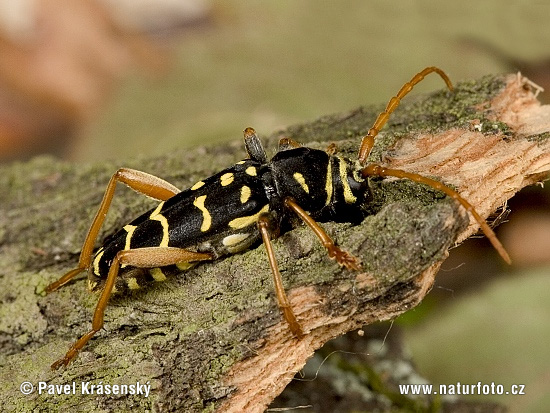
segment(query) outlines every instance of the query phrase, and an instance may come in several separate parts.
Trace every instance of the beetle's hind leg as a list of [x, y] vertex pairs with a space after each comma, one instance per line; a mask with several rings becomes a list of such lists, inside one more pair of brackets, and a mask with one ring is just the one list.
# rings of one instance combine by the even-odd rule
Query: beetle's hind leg
[[128, 265], [143, 268], [150, 268], [161, 267], [174, 264], [181, 262], [191, 262], [209, 260], [213, 259], [211, 254], [194, 252], [183, 249], [170, 247], [149, 247], [119, 251], [113, 260], [104, 286], [99, 298], [92, 320], [92, 328], [72, 345], [64, 357], [58, 360], [51, 365], [52, 370], [58, 369], [59, 367], [68, 365], [91, 338], [103, 327], [105, 310], [117, 278], [121, 265]]
[[48, 293], [52, 292], [64, 285], [81, 272], [89, 268], [93, 250], [96, 239], [111, 203], [117, 183], [119, 182], [123, 183], [132, 189], [144, 195], [158, 200], [165, 201], [180, 192], [178, 188], [167, 182], [159, 178], [144, 172], [127, 168], [120, 168], [111, 178], [108, 184], [99, 208], [93, 220], [81, 250], [78, 267], [70, 271], [54, 282], [48, 285], [45, 290]]

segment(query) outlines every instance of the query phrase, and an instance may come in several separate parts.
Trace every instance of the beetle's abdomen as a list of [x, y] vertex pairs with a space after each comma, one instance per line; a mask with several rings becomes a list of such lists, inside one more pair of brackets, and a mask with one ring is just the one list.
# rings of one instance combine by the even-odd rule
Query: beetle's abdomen
[[[260, 163], [250, 160], [238, 162], [232, 167], [197, 183], [147, 212], [125, 226], [110, 238], [95, 254], [90, 271], [89, 284], [91, 290], [97, 290], [101, 288], [108, 273], [112, 261], [119, 251], [147, 247], [175, 247], [195, 251], [211, 253], [215, 258], [245, 250], [260, 239], [256, 224], [260, 214], [269, 212], [270, 208], [264, 184], [260, 178]], [[189, 263], [180, 263], [176, 266], [149, 269], [121, 266], [114, 290], [134, 289], [152, 280], [162, 281], [171, 270], [178, 271], [189, 267]]]

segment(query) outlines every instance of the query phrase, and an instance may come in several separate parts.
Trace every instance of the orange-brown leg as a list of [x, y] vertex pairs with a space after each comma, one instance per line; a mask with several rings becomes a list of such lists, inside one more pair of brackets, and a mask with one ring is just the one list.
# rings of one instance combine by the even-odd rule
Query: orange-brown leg
[[440, 75], [445, 82], [448, 88], [452, 91], [453, 87], [451, 82], [447, 75], [440, 69], [436, 67], [427, 67], [412, 78], [409, 82], [405, 83], [399, 91], [396, 96], [392, 97], [388, 103], [385, 110], [379, 114], [373, 125], [366, 135], [362, 138], [362, 142], [360, 147], [358, 159], [363, 166], [365, 164], [374, 144], [374, 139], [381, 129], [387, 122], [391, 113], [396, 109], [402, 99], [412, 90], [415, 85], [424, 79], [424, 77], [433, 72], [435, 72]]
[[151, 247], [145, 248], [126, 250], [118, 252], [111, 264], [105, 285], [100, 295], [93, 317], [91, 330], [78, 339], [70, 348], [64, 357], [58, 360], [51, 365], [52, 371], [62, 366], [66, 366], [75, 358], [78, 353], [93, 336], [103, 327], [105, 310], [118, 274], [120, 266], [125, 264], [143, 268], [149, 268], [160, 267], [175, 264], [181, 262], [190, 262], [208, 260], [212, 259], [211, 254], [193, 252], [182, 249], [170, 247]]
[[360, 270], [360, 264], [358, 259], [349, 253], [339, 248], [318, 223], [291, 198], [285, 198], [284, 205], [292, 210], [309, 226], [320, 240], [322, 244], [327, 250], [329, 257], [336, 260], [341, 265], [351, 270]]
[[281, 276], [271, 242], [271, 235], [269, 229], [269, 219], [265, 216], [260, 216], [258, 223], [258, 227], [262, 237], [263, 242], [265, 246], [270, 266], [273, 276], [275, 291], [279, 307], [289, 325], [290, 330], [298, 339], [304, 335], [302, 328], [298, 322], [285, 292]]
[[361, 171], [365, 177], [374, 176], [386, 177], [389, 176], [408, 179], [420, 183], [428, 185], [443, 192], [461, 204], [474, 218], [480, 226], [483, 232], [503, 259], [509, 264], [511, 264], [511, 260], [509, 255], [492, 230], [486, 222], [477, 212], [472, 205], [452, 189], [437, 181], [417, 174], [395, 169], [387, 168], [377, 164], [370, 164]]
[[125, 168], [121, 168], [111, 177], [104, 194], [102, 201], [89, 229], [81, 251], [78, 267], [70, 271], [57, 280], [46, 287], [45, 291], [48, 293], [55, 291], [81, 272], [89, 268], [95, 242], [100, 229], [103, 223], [113, 197], [117, 182], [121, 182], [138, 192], [150, 197], [163, 201], [168, 199], [181, 191], [178, 188], [167, 182], [159, 178], [141, 171]]

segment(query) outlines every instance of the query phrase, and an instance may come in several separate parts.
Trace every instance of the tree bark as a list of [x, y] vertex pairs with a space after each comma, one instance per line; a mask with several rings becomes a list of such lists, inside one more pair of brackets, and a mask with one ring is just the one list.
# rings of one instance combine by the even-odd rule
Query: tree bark
[[[307, 334], [301, 340], [292, 336], [277, 307], [264, 246], [210, 263], [204, 263], [180, 275], [129, 296], [112, 298], [107, 308], [105, 326], [67, 369], [51, 372], [49, 365], [64, 354], [72, 342], [89, 328], [97, 297], [87, 293], [84, 276], [46, 297], [44, 287], [77, 265], [79, 248], [111, 174], [122, 165], [155, 174], [183, 188], [245, 157], [242, 142], [177, 152], [158, 158], [140, 158], [129, 161], [114, 160], [92, 165], [71, 164], [46, 157], [0, 167], [0, 280], [3, 287], [0, 293], [0, 382], [4, 383], [0, 398], [4, 411], [92, 411], [119, 410], [262, 412], [319, 347], [331, 339], [375, 321], [391, 319], [417, 305], [431, 288], [435, 276], [450, 247], [476, 233], [478, 225], [456, 203], [435, 190], [405, 180], [371, 179], [374, 200], [369, 207], [371, 214], [359, 225], [328, 223], [322, 225], [341, 247], [362, 259], [362, 271], [344, 270], [331, 260], [308, 228], [298, 227], [273, 242], [291, 305]], [[370, 160], [432, 177], [454, 187], [486, 218], [523, 187], [547, 179], [550, 168], [550, 106], [540, 106], [525, 78], [512, 74], [459, 83], [454, 92], [443, 91], [404, 100], [378, 138]], [[355, 157], [360, 139], [383, 106], [358, 109], [280, 131], [268, 137], [266, 147], [274, 149], [279, 138], [285, 136], [319, 149], [335, 142], [340, 155]], [[98, 241], [155, 204], [126, 189], [118, 189]], [[150, 384], [150, 395], [82, 395], [82, 382], [105, 385]], [[21, 394], [19, 384], [25, 381], [55, 385], [76, 384], [77, 395]]]

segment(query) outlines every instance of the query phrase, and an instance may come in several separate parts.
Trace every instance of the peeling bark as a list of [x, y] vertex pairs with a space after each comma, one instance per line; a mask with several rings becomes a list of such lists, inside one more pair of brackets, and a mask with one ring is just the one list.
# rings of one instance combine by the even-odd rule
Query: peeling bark
[[[293, 337], [276, 306], [269, 268], [263, 246], [213, 263], [204, 263], [174, 278], [127, 297], [113, 298], [107, 308], [105, 330], [98, 334], [67, 369], [53, 373], [49, 368], [88, 327], [97, 297], [88, 294], [81, 278], [48, 297], [42, 293], [45, 286], [76, 265], [78, 251], [110, 175], [120, 166], [135, 167], [157, 175], [183, 188], [242, 158], [242, 142], [175, 153], [152, 159], [136, 159], [121, 166], [111, 161], [94, 165], [74, 165], [44, 157], [0, 167], [0, 278], [3, 288], [0, 294], [0, 381], [6, 384], [0, 397], [4, 411], [108, 410], [203, 411], [263, 411], [318, 348], [331, 339], [374, 321], [391, 319], [418, 304], [429, 290], [448, 249], [477, 231], [477, 226], [458, 205], [435, 190], [403, 180], [373, 179], [371, 183], [374, 196], [370, 215], [359, 225], [327, 223], [323, 225], [342, 247], [360, 258], [364, 269], [356, 273], [345, 270], [329, 259], [312, 232], [300, 226], [273, 243], [292, 306], [307, 333], [301, 341]], [[371, 160], [433, 177], [456, 188], [486, 218], [524, 186], [547, 179], [550, 168], [550, 106], [540, 106], [523, 78], [512, 75], [459, 83], [454, 93], [444, 91], [404, 101], [378, 138]], [[369, 129], [380, 107], [324, 117], [312, 123], [292, 127], [268, 137], [266, 146], [272, 149], [283, 135], [319, 149], [334, 141], [342, 155], [355, 157], [361, 135]], [[151, 395], [22, 395], [18, 386], [23, 381], [63, 384], [86, 381], [107, 384], [150, 383]], [[118, 190], [100, 236], [100, 240], [153, 204], [128, 190]]]

